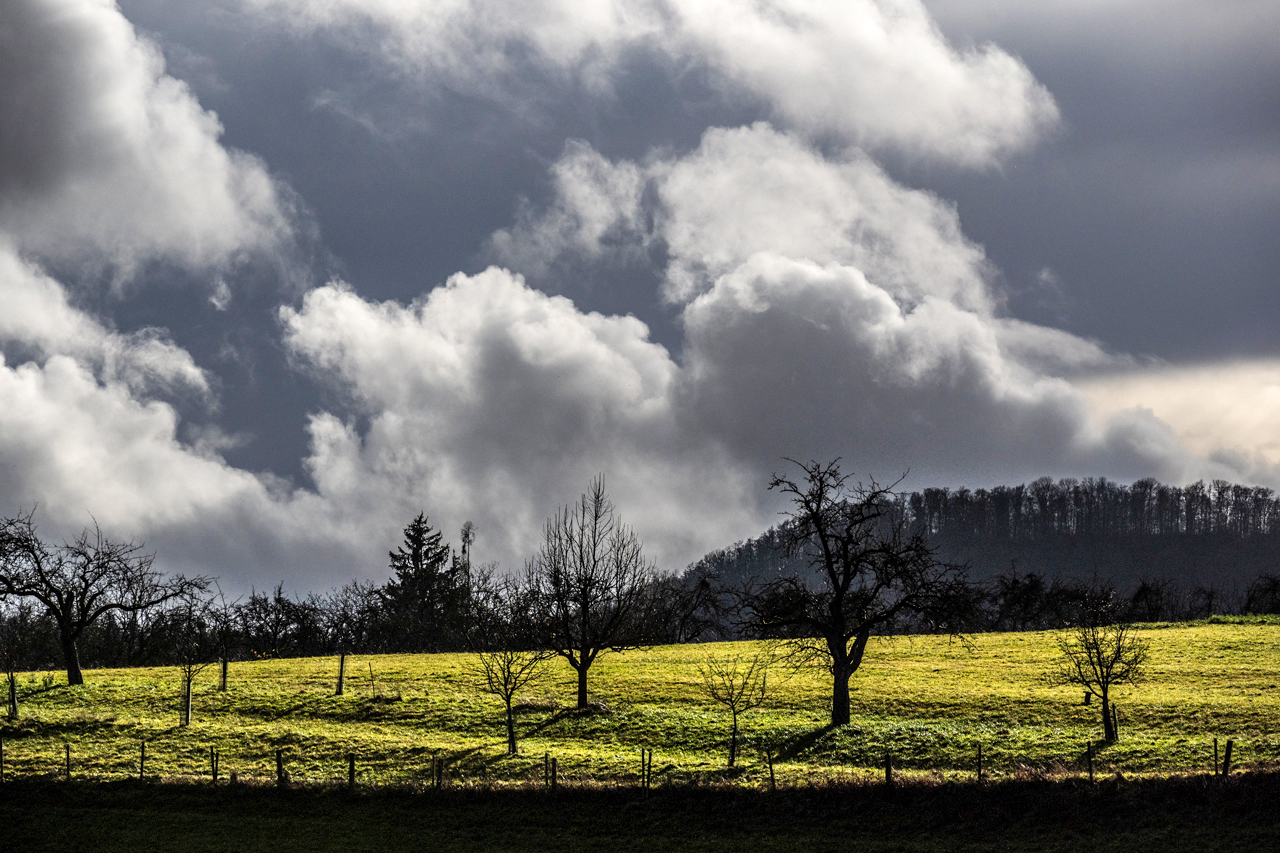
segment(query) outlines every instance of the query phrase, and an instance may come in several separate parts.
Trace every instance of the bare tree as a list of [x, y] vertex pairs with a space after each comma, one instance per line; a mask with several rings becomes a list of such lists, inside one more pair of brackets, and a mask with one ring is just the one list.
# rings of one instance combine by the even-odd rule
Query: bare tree
[[621, 520], [606, 493], [604, 477], [597, 477], [578, 503], [564, 507], [545, 524], [543, 546], [526, 568], [526, 582], [543, 631], [540, 642], [568, 661], [578, 675], [577, 708], [588, 708], [587, 672], [600, 654], [644, 645], [643, 618], [649, 582], [657, 575], [654, 565], [646, 561], [639, 538]]
[[210, 638], [218, 658], [219, 668], [219, 682], [218, 690], [222, 692], [228, 690], [228, 677], [229, 663], [238, 640], [237, 621], [237, 610], [240, 600], [229, 601], [219, 585], [215, 583], [216, 593], [209, 601], [205, 609], [210, 633]]
[[19, 604], [9, 613], [0, 612], [0, 664], [5, 676], [5, 695], [6, 717], [15, 720], [19, 717], [19, 709], [17, 689], [17, 670], [28, 667], [35, 643], [36, 621], [32, 606], [24, 602]]
[[728, 762], [728, 767], [734, 768], [738, 749], [740, 717], [747, 712], [762, 705], [767, 697], [769, 668], [774, 661], [776, 652], [772, 644], [757, 645], [751, 653], [743, 653], [741, 644], [737, 644], [735, 653], [730, 656], [708, 655], [699, 665], [704, 691], [712, 700], [728, 709], [732, 717]]
[[214, 662], [218, 647], [216, 625], [211, 625], [210, 603], [194, 596], [188, 596], [174, 612], [173, 629], [175, 633], [173, 648], [182, 683], [180, 725], [185, 727], [191, 725], [193, 704], [193, 685], [196, 678]]
[[518, 750], [513, 703], [518, 693], [537, 682], [544, 675], [546, 663], [555, 655], [550, 650], [537, 645], [537, 634], [531, 621], [528, 591], [510, 579], [495, 581], [491, 569], [483, 568], [473, 579], [473, 615], [468, 639], [475, 653], [473, 672], [479, 675], [486, 691], [497, 696], [503, 701], [509, 754], [516, 755]]
[[143, 552], [140, 545], [108, 541], [98, 526], [82, 532], [73, 542], [52, 548], [38, 537], [32, 513], [0, 520], [0, 596], [32, 597], [43, 605], [55, 621], [70, 686], [84, 684], [77, 644], [84, 631], [103, 615], [112, 611], [139, 612], [184, 595], [206, 590], [207, 578], [164, 577], [152, 569], [154, 556]]
[[1111, 710], [1111, 690], [1118, 685], [1137, 683], [1143, 679], [1149, 652], [1149, 643], [1137, 635], [1132, 623], [1115, 620], [1115, 609], [1109, 601], [1095, 598], [1079, 623], [1063, 632], [1058, 638], [1059, 656], [1056, 667], [1049, 675], [1050, 684], [1073, 685], [1084, 689], [1085, 693], [1100, 698], [1105, 741], [1114, 742], [1117, 735]]
[[850, 486], [837, 461], [797, 463], [805, 475], [802, 482], [774, 474], [769, 487], [791, 496], [793, 507], [781, 533], [788, 556], [799, 557], [811, 568], [811, 576], [785, 576], [747, 590], [742, 598], [749, 623], [760, 636], [787, 638], [790, 656], [795, 663], [821, 663], [832, 675], [831, 721], [834, 726], [850, 722], [849, 681], [861, 664], [871, 635], [899, 630], [906, 620], [912, 620], [916, 629], [956, 634], [976, 610], [976, 597], [962, 567], [940, 563], [920, 532], [911, 532], [892, 491], [873, 482]]

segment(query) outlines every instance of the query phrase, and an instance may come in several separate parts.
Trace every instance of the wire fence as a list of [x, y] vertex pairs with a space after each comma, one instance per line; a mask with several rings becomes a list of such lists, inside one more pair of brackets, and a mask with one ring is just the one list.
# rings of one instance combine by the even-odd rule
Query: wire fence
[[227, 753], [215, 743], [178, 747], [135, 740], [132, 758], [122, 757], [118, 748], [106, 759], [103, 750], [68, 741], [53, 749], [47, 740], [35, 745], [23, 739], [0, 738], [0, 785], [28, 779], [105, 782], [132, 780], [147, 783], [190, 783], [295, 786], [393, 787], [433, 790], [457, 787], [515, 787], [556, 789], [562, 787], [632, 787], [645, 792], [657, 785], [733, 785], [776, 789], [835, 784], [882, 785], [989, 782], [1004, 779], [1040, 778], [1094, 782], [1119, 776], [1202, 775], [1225, 779], [1235, 773], [1276, 769], [1276, 764], [1249, 740], [1212, 738], [1212, 753], [1206, 750], [1202, 766], [1173, 771], [1134, 772], [1109, 759], [1094, 741], [1083, 744], [1078, 753], [1049, 761], [1020, 761], [1006, 754], [997, 757], [978, 743], [968, 767], [924, 768], [906, 756], [887, 751], [878, 767], [782, 762], [772, 747], [760, 746], [755, 757], [733, 768], [714, 770], [682, 767], [674, 763], [661, 764], [655, 774], [653, 749], [637, 748], [634, 767], [599, 776], [566, 763], [548, 751], [539, 756], [524, 756], [523, 768], [515, 774], [491, 772], [490, 761], [470, 750], [452, 754], [437, 749], [429, 754], [366, 756], [352, 750], [281, 748], [259, 754]]

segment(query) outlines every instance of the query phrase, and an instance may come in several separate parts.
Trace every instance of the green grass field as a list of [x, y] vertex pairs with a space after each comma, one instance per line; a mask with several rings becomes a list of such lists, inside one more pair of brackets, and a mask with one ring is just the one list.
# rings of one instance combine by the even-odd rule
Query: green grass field
[[[956, 781], [972, 777], [978, 744], [994, 777], [1058, 776], [1082, 773], [1085, 744], [1102, 738], [1095, 706], [1082, 707], [1080, 692], [1046, 686], [1044, 676], [1056, 651], [1050, 633], [976, 634], [968, 645], [933, 636], [876, 641], [854, 682], [852, 725], [833, 730], [826, 726], [829, 687], [820, 671], [772, 676], [769, 702], [743, 719], [748, 745], [734, 774], [725, 770], [728, 715], [703, 696], [698, 664], [705, 656], [727, 654], [729, 644], [664, 647], [603, 656], [591, 672], [592, 697], [608, 708], [584, 715], [572, 711], [574, 673], [562, 662], [552, 664], [545, 684], [530, 692], [519, 715], [521, 756], [507, 757], [500, 702], [481, 691], [464, 654], [349, 657], [346, 696], [334, 697], [337, 658], [231, 663], [229, 691], [216, 692], [216, 668], [207, 669], [197, 681], [194, 724], [179, 728], [179, 678], [176, 669], [88, 670], [83, 687], [68, 688], [61, 673], [20, 676], [21, 720], [0, 724], [6, 773], [11, 778], [63, 774], [65, 744], [70, 744], [74, 779], [112, 780], [136, 775], [140, 740], [147, 741], [148, 777], [207, 779], [209, 747], [219, 749], [222, 774], [266, 781], [274, 776], [274, 753], [281, 748], [294, 781], [320, 783], [346, 779], [345, 753], [356, 753], [361, 783], [418, 785], [430, 777], [429, 762], [437, 753], [448, 760], [450, 786], [540, 783], [544, 752], [556, 756], [564, 784], [604, 787], [635, 784], [641, 747], [654, 750], [655, 783], [760, 785], [768, 777], [756, 742], [776, 750], [778, 785], [790, 787], [879, 778], [886, 751], [907, 777]], [[1152, 650], [1148, 681], [1117, 691], [1122, 740], [1097, 752], [1099, 773], [1170, 774], [1204, 772], [1213, 766], [1213, 739], [1234, 739], [1236, 767], [1272, 768], [1280, 762], [1280, 620], [1255, 619], [1147, 628]]]

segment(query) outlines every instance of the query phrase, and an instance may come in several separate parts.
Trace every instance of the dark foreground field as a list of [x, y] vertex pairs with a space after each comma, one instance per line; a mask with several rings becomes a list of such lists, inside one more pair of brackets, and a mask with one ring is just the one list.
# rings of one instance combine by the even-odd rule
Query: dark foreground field
[[611, 851], [835, 851], [858, 850], [1145, 851], [1280, 850], [1280, 773], [1250, 773], [1224, 780], [1204, 776], [1104, 780], [1093, 786], [1079, 780], [1008, 780], [988, 785], [967, 784], [847, 785], [767, 791], [738, 788], [658, 788], [648, 794], [626, 788], [409, 791], [397, 788], [350, 793], [334, 787], [285, 790], [243, 785], [212, 788], [208, 784], [69, 783], [34, 780], [0, 787], [0, 848], [15, 851], [185, 851], [462, 851], [606, 850]]

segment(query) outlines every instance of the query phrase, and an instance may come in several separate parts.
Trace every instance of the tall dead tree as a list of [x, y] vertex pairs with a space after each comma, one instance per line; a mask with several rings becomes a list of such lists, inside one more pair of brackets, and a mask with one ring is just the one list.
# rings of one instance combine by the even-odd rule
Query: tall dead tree
[[526, 582], [542, 633], [540, 643], [568, 661], [578, 675], [577, 708], [588, 708], [588, 671], [601, 653], [642, 646], [646, 640], [643, 618], [649, 586], [657, 570], [644, 556], [641, 541], [631, 528], [624, 525], [606, 493], [604, 478], [599, 476], [577, 503], [562, 508], [545, 526], [542, 548], [526, 567]]
[[0, 520], [0, 597], [32, 598], [40, 603], [54, 620], [70, 686], [83, 684], [78, 645], [81, 636], [97, 620], [110, 611], [140, 612], [178, 597], [203, 592], [209, 584], [206, 578], [165, 577], [153, 569], [154, 555], [143, 552], [141, 546], [130, 542], [119, 543], [107, 540], [97, 525], [82, 532], [73, 542], [51, 547], [38, 537], [32, 513]]
[[832, 676], [831, 723], [836, 726], [850, 722], [849, 680], [860, 666], [872, 635], [891, 633], [909, 624], [913, 629], [958, 634], [970, 614], [976, 612], [976, 597], [966, 580], [964, 567], [940, 563], [920, 532], [913, 532], [895, 500], [894, 492], [875, 483], [851, 485], [836, 461], [795, 463], [805, 475], [800, 481], [774, 474], [769, 487], [791, 497], [793, 507], [781, 529], [785, 551], [809, 567], [809, 576], [786, 576], [749, 588], [742, 598], [749, 625], [760, 636], [786, 639], [794, 662], [821, 664]]

